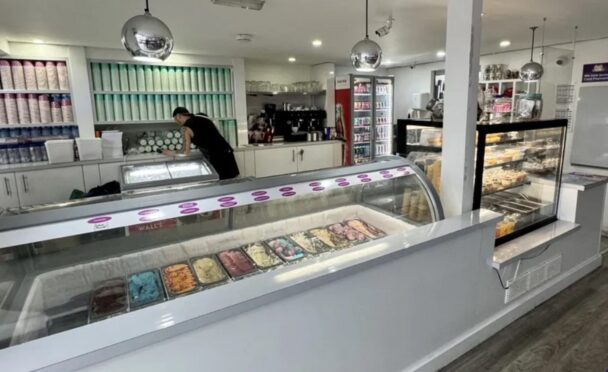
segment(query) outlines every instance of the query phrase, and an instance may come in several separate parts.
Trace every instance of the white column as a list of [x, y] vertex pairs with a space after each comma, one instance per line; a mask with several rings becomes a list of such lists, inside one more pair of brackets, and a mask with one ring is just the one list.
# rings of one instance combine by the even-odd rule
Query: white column
[[94, 122], [94, 114], [92, 96], [92, 90], [90, 85], [86, 52], [84, 47], [71, 47], [67, 47], [69, 75], [72, 93], [72, 102], [74, 110], [74, 117], [79, 129], [80, 138], [94, 138], [95, 133]]
[[446, 51], [446, 83], [444, 113], [443, 144], [443, 161], [441, 179], [441, 192], [443, 205], [447, 216], [456, 216], [472, 209], [474, 176], [475, 132], [477, 113], [478, 80], [481, 30], [481, 14], [483, 7], [483, 0], [448, 0]]
[[238, 146], [242, 146], [248, 144], [248, 134], [247, 109], [245, 67], [244, 59], [240, 58], [232, 59], [234, 87], [234, 107], [237, 123], [237, 142]]

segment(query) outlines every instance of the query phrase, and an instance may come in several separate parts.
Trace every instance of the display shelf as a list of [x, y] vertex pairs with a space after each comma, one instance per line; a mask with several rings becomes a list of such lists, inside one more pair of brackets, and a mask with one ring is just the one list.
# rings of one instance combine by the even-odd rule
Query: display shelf
[[514, 83], [524, 83], [529, 84], [538, 83], [538, 80], [529, 81], [529, 82], [522, 81], [521, 79], [503, 79], [499, 80], [485, 80], [479, 81], [479, 84], [495, 84]]
[[368, 113], [372, 111], [371, 109], [369, 110], [354, 110], [355, 113]]
[[428, 152], [434, 152], [441, 153], [442, 151], [442, 147], [429, 146], [412, 144], [407, 144], [408, 151], [409, 150], [413, 151]]
[[326, 94], [326, 90], [320, 90], [322, 91], [308, 92], [272, 92], [252, 91], [248, 91], [245, 93], [249, 96], [313, 96]]
[[371, 95], [371, 93], [355, 93], [352, 95], [357, 96], [370, 97]]
[[526, 159], [522, 159], [518, 160], [507, 162], [490, 165], [484, 165], [484, 169], [488, 169], [501, 167], [511, 165], [523, 163], [525, 160]]
[[[113, 121], [95, 122], [94, 125], [136, 125], [159, 124], [175, 124], [175, 120], [167, 119], [165, 120], [151, 120], [129, 121]], [[235, 118], [209, 118], [210, 120], [215, 121], [236, 120]]]
[[488, 146], [501, 145], [518, 143], [524, 141], [524, 139], [522, 138], [516, 138], [514, 139], [508, 139], [495, 142], [487, 143], [486, 145]]
[[207, 92], [195, 91], [94, 91], [93, 94], [98, 95], [232, 95], [234, 92], [224, 91], [211, 91]]
[[4, 89], [0, 89], [0, 94], [71, 94], [71, 90], [26, 90]]
[[521, 187], [526, 185], [530, 185], [532, 183], [529, 181], [523, 181], [525, 182], [518, 183], [489, 192], [483, 192], [482, 195], [483, 196], [491, 195], [497, 193], [513, 189]]
[[59, 126], [69, 126], [76, 125], [76, 123], [72, 122], [63, 122], [61, 123], [41, 123], [19, 124], [2, 124], [0, 125], [0, 129], [26, 128], [40, 127]]

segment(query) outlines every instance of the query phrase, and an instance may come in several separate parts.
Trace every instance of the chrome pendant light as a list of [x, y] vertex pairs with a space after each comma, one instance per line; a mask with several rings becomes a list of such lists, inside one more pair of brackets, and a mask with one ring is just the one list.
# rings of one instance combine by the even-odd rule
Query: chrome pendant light
[[543, 76], [544, 70], [543, 66], [533, 60], [534, 49], [535, 31], [539, 27], [535, 26], [530, 28], [532, 31], [532, 38], [531, 57], [530, 62], [526, 63], [521, 69], [520, 74], [521, 80], [526, 82], [538, 80]]
[[134, 59], [144, 61], [163, 61], [169, 57], [173, 49], [174, 41], [172, 34], [166, 24], [159, 19], [151, 15], [148, 4], [148, 0], [146, 0], [145, 14], [133, 17], [126, 22], [122, 30], [122, 42], [126, 49], [130, 52]]
[[382, 49], [377, 43], [369, 39], [368, 28], [368, 0], [366, 0], [366, 35], [364, 39], [355, 44], [351, 51], [351, 61], [354, 68], [360, 72], [373, 72], [380, 66], [382, 58]]

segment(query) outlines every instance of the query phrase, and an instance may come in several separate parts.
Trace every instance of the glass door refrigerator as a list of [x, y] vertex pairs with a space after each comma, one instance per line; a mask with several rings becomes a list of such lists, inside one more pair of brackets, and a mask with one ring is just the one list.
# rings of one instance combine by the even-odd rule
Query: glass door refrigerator
[[393, 121], [394, 101], [393, 97], [394, 87], [394, 79], [391, 77], [376, 77], [374, 80], [374, 89], [375, 93], [374, 100], [374, 113], [373, 117], [374, 129], [374, 138], [373, 157], [393, 155]]
[[345, 165], [361, 164], [370, 162], [374, 157], [392, 154], [393, 89], [393, 78], [368, 76], [349, 75], [336, 78], [336, 131], [337, 137], [345, 141], [343, 161]]

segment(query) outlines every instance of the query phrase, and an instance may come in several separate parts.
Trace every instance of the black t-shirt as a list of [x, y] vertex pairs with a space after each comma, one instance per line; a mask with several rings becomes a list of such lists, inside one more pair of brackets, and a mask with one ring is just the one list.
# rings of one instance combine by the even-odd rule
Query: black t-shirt
[[214, 123], [208, 118], [201, 116], [193, 116], [183, 125], [191, 129], [194, 135], [191, 140], [193, 144], [210, 155], [214, 155], [232, 152], [232, 149], [230, 145], [220, 133]]

